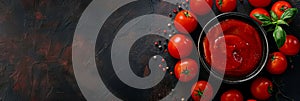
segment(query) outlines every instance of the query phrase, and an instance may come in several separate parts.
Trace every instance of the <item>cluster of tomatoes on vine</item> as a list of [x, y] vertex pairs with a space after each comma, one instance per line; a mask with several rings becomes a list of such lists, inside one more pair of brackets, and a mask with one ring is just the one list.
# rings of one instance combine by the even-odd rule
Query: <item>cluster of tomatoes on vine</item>
[[[187, 0], [189, 3], [190, 10], [183, 9], [180, 5], [178, 9], [174, 9], [173, 12], [175, 15], [173, 18], [174, 22], [174, 26], [179, 33], [172, 36], [168, 44], [168, 51], [171, 56], [177, 59], [181, 59], [176, 64], [174, 70], [175, 75], [178, 80], [182, 82], [188, 82], [194, 78], [199, 71], [199, 64], [193, 59], [189, 57], [192, 52], [193, 46], [193, 41], [189, 34], [193, 32], [197, 29], [198, 25], [197, 16], [202, 16], [212, 12], [213, 0]], [[282, 43], [279, 48], [280, 52], [275, 52], [271, 54], [267, 64], [267, 70], [270, 74], [274, 74], [278, 75], [283, 73], [287, 68], [287, 60], [285, 55], [297, 55], [299, 51], [300, 46], [299, 41], [295, 36], [291, 35], [287, 35]], [[292, 7], [288, 2], [284, 1], [278, 1], [273, 4], [271, 11], [271, 16], [274, 18], [270, 18], [270, 14], [264, 9], [271, 4], [271, 0], [248, 0], [251, 6], [255, 7], [250, 14], [250, 17], [257, 21], [258, 23], [262, 25], [267, 22], [258, 16], [268, 17], [273, 20], [278, 22], [274, 24], [289, 24], [279, 21], [282, 16], [290, 16], [288, 15], [284, 15], [287, 10]], [[251, 93], [255, 99], [262, 100], [267, 100], [272, 95], [273, 89], [273, 85], [271, 81], [267, 78], [263, 77], [258, 77], [252, 82], [251, 89]], [[199, 81], [192, 87], [191, 94], [193, 100], [197, 101], [201, 99], [206, 101], [212, 99], [213, 89], [211, 85], [206, 81], [202, 80]], [[237, 6], [237, 0], [215, 0], [216, 6], [220, 12], [231, 12], [235, 10]], [[243, 101], [244, 99], [242, 94], [239, 90], [235, 89], [231, 89], [223, 93], [221, 97], [221, 101]], [[290, 23], [292, 20], [287, 18], [287, 22]], [[248, 101], [257, 101], [249, 99]], [[272, 21], [271, 24], [267, 24], [272, 26]], [[294, 13], [289, 15], [295, 15]], [[278, 30], [277, 28], [272, 30]], [[172, 14], [169, 15], [172, 17]]]

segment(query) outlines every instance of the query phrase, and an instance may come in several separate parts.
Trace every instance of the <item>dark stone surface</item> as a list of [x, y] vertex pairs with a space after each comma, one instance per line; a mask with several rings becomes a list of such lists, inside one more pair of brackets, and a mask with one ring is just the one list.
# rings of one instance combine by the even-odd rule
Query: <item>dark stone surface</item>
[[[80, 101], [85, 100], [76, 83], [72, 67], [72, 62], [71, 49], [74, 32], [78, 21], [82, 13], [91, 1], [89, 0], [0, 0], [0, 99], [4, 101]], [[107, 22], [107, 26], [102, 29], [99, 33], [104, 33], [105, 39], [98, 39], [96, 49], [96, 58], [98, 67], [105, 66], [110, 62], [106, 57], [108, 50], [104, 51], [102, 50], [111, 46], [112, 36], [128, 21], [138, 15], [145, 14], [151, 14], [155, 13], [167, 16], [176, 6], [167, 3], [160, 0], [141, 0], [126, 7], [114, 13]], [[138, 100], [144, 98], [151, 100], [157, 100], [163, 98], [175, 85], [177, 81], [173, 75], [167, 75], [165, 79], [159, 85], [145, 91], [137, 90], [133, 90], [127, 86], [118, 81], [118, 78], [112, 74], [111, 79], [105, 81], [109, 89], [117, 96], [126, 100]], [[141, 39], [131, 48], [131, 65], [137, 75], [144, 76], [148, 60], [153, 54], [161, 54], [167, 58], [169, 68], [172, 67], [177, 60], [172, 58], [167, 54], [151, 48], [149, 44], [162, 38], [155, 36], [147, 36], [147, 38]], [[286, 95], [300, 101], [300, 91], [298, 85], [300, 85], [298, 77], [300, 77], [300, 57], [298, 53], [298, 56], [288, 57], [290, 61], [287, 72], [279, 76], [273, 76], [264, 71], [259, 75], [264, 76], [284, 84], [281, 88]], [[246, 98], [253, 98], [249, 92], [251, 80], [242, 84], [234, 85], [223, 84], [216, 97], [215, 100], [219, 99], [220, 94], [224, 91], [232, 88], [236, 88], [242, 91]], [[287, 29], [288, 34], [293, 34], [300, 39], [300, 12]], [[252, 8], [246, 0], [242, 3], [239, 2], [236, 11], [246, 14], [249, 14]], [[271, 51], [277, 51], [271, 34], [268, 34], [270, 47]], [[294, 7], [300, 8], [300, 0], [289, 0]], [[199, 80], [207, 79], [207, 72], [201, 71]], [[102, 76], [106, 73], [113, 73], [113, 71], [102, 71], [102, 67], [99, 72]], [[196, 40], [198, 31], [192, 34], [193, 38]], [[219, 14], [214, 6], [214, 13]]]

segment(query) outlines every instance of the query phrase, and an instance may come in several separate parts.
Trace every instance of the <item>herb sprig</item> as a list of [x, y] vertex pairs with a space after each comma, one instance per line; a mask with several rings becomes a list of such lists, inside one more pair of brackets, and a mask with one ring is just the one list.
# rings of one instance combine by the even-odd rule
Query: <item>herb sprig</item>
[[286, 25], [289, 26], [288, 22], [292, 20], [296, 15], [298, 13], [298, 9], [296, 8], [289, 8], [282, 14], [280, 18], [271, 10], [270, 12], [271, 18], [262, 14], [254, 14], [255, 17], [262, 22], [261, 26], [266, 27], [266, 26], [270, 26], [268, 30], [266, 31], [273, 31], [273, 36], [275, 41], [278, 48], [282, 47], [285, 42], [286, 38], [286, 33], [284, 29], [283, 30], [282, 25]]

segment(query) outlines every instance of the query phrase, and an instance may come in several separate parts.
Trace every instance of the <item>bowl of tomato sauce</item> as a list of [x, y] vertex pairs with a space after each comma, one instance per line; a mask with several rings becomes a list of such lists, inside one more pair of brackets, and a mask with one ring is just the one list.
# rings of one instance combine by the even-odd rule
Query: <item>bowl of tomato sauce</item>
[[210, 74], [222, 80], [226, 83], [236, 83], [243, 82], [249, 80], [254, 77], [261, 72], [265, 65], [269, 54], [268, 42], [266, 37], [266, 33], [262, 27], [256, 22], [247, 15], [242, 14], [234, 12], [224, 13], [217, 16], [211, 20], [204, 26], [202, 31], [200, 34], [198, 42], [198, 51], [200, 55], [200, 60], [206, 70], [210, 72]]

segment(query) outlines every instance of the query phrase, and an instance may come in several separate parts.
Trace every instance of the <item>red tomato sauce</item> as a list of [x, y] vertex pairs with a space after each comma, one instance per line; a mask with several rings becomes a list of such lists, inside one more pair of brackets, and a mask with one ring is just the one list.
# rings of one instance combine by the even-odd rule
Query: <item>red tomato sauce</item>
[[262, 56], [262, 47], [261, 40], [258, 33], [255, 28], [245, 22], [238, 20], [233, 19], [229, 19], [221, 22], [210, 29], [204, 40], [203, 44], [205, 59], [207, 62], [215, 71], [223, 73], [225, 69], [225, 76], [236, 77], [245, 76], [251, 73], [256, 67], [260, 60]]

